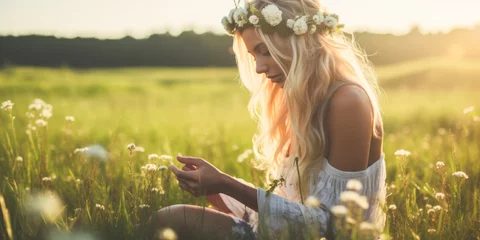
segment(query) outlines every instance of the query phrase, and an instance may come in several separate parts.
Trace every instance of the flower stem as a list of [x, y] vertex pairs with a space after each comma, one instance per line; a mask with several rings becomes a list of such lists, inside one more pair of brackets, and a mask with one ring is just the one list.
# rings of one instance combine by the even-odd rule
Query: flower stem
[[298, 157], [295, 157], [295, 162], [298, 175], [299, 188], [301, 197], [301, 203], [304, 204], [302, 189], [301, 179], [300, 174], [298, 163]]

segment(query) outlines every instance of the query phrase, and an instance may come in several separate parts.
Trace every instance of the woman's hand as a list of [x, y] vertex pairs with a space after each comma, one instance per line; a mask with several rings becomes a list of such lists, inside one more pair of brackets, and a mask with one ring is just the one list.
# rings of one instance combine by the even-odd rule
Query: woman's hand
[[186, 165], [182, 167], [182, 170], [179, 169], [172, 164], [170, 167], [171, 171], [175, 174], [181, 188], [189, 192], [196, 197], [206, 195], [214, 194], [222, 192], [224, 173], [219, 170], [211, 164], [205, 160], [201, 158], [189, 157], [177, 156], [177, 160]]

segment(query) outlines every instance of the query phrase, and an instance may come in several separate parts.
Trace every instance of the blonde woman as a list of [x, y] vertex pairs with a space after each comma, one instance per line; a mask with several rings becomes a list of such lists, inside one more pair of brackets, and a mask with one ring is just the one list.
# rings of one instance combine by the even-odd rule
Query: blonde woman
[[[380, 209], [385, 199], [385, 162], [382, 147], [383, 126], [376, 93], [377, 88], [375, 75], [368, 61], [353, 41], [344, 36], [337, 15], [326, 12], [316, 0], [256, 0], [241, 6], [237, 5], [222, 21], [227, 32], [233, 36], [233, 46], [241, 79], [252, 94], [249, 109], [259, 123], [259, 132], [255, 135], [253, 149], [259, 164], [255, 167], [267, 169], [267, 181], [279, 183], [272, 193], [224, 173], [202, 158], [190, 157], [176, 157], [184, 165], [181, 170], [172, 165], [171, 169], [176, 176], [182, 189], [196, 196], [204, 195], [218, 211], [189, 205], [175, 205], [161, 209], [150, 220], [151, 229], [173, 228], [181, 238], [193, 238], [202, 232], [211, 238], [228, 239], [299, 238], [311, 236], [330, 236], [336, 233], [330, 224], [334, 216], [330, 210], [333, 206], [341, 204], [340, 194], [347, 189], [347, 181], [357, 179], [354, 189], [369, 201], [363, 204], [364, 220], [373, 224], [378, 232], [384, 229], [385, 213]], [[318, 206], [303, 204], [308, 195], [314, 197], [322, 204]]]

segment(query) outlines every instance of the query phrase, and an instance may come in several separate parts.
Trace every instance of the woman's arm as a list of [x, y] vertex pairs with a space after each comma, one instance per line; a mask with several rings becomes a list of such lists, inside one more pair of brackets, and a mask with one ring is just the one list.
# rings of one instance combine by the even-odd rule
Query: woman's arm
[[209, 195], [206, 196], [207, 200], [217, 209], [223, 212], [228, 214], [232, 213], [232, 212], [224, 202], [218, 193], [217, 194], [213, 194]]
[[226, 174], [222, 174], [222, 179], [221, 192], [233, 198], [242, 203], [254, 211], [258, 212], [257, 193], [257, 188], [248, 185]]

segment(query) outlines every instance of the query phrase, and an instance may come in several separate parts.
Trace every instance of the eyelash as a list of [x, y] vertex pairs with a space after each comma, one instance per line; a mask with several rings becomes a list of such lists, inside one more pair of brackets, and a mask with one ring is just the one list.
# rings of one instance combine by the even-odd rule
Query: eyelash
[[[260, 53], [264, 56], [270, 56], [270, 55], [269, 51], [267, 51], [263, 53]], [[254, 59], [255, 62], [256, 60], [256, 59], [254, 55], [252, 55]]]

